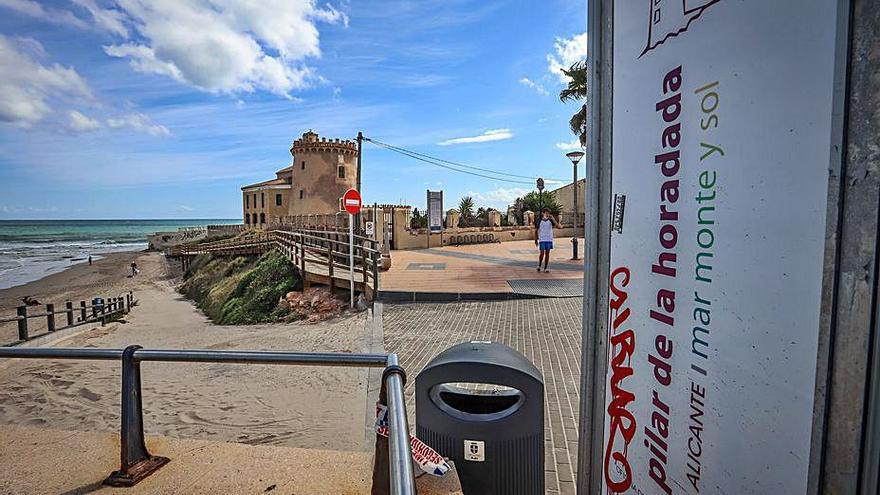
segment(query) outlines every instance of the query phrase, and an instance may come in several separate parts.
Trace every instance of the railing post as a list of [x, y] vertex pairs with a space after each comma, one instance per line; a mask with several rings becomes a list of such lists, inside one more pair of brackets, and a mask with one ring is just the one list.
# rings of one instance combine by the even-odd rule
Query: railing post
[[73, 326], [74, 322], [73, 303], [69, 301], [68, 300], [65, 304], [67, 316], [67, 326]]
[[374, 457], [372, 495], [416, 495], [409, 433], [403, 389], [406, 379], [405, 370], [398, 365], [397, 355], [391, 353], [382, 376], [378, 403], [388, 407], [388, 438], [377, 434]]
[[18, 323], [18, 328], [19, 340], [24, 341], [28, 340], [27, 306], [19, 306], [16, 311], [19, 318]]
[[330, 288], [330, 293], [333, 294], [335, 289], [334, 272], [333, 250], [332, 245], [329, 241], [328, 243], [327, 253], [328, 265], [329, 282]]
[[379, 272], [378, 268], [379, 260], [379, 251], [377, 250], [371, 254], [372, 262], [373, 289], [373, 298], [374, 300], [378, 299], [379, 281]]
[[54, 332], [56, 328], [55, 317], [54, 304], [48, 303], [50, 304], [46, 304], [47, 322], [47, 328], [49, 332]]
[[171, 459], [151, 455], [147, 450], [144, 439], [140, 369], [139, 363], [135, 358], [135, 353], [141, 346], [129, 346], [123, 351], [122, 360], [121, 435], [121, 465], [119, 470], [110, 474], [103, 484], [119, 487], [129, 487], [134, 485], [157, 470]]
[[80, 301], [80, 321], [84, 323], [87, 319], [86, 306], [86, 302], [84, 301]]

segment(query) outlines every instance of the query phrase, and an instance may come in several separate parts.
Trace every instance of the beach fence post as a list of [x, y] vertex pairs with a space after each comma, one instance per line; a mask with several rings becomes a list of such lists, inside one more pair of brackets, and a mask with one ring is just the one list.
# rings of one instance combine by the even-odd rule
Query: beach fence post
[[86, 302], [84, 301], [80, 301], [80, 321], [84, 323], [87, 319], [86, 306]]
[[48, 303], [46, 306], [47, 326], [48, 332], [54, 332], [56, 328], [55, 321], [55, 317], [54, 304]]
[[67, 326], [69, 327], [74, 325], [74, 320], [73, 303], [69, 301], [68, 300], [65, 304], [67, 317]]
[[27, 311], [27, 306], [22, 306], [17, 307], [18, 327], [19, 340], [24, 341], [28, 340], [28, 334]]
[[141, 387], [140, 364], [135, 358], [135, 353], [142, 346], [133, 345], [124, 349], [122, 356], [121, 443], [121, 465], [119, 470], [111, 474], [104, 482], [107, 485], [118, 487], [130, 487], [151, 474], [171, 460], [167, 458], [151, 455], [146, 448], [143, 429], [142, 398]]

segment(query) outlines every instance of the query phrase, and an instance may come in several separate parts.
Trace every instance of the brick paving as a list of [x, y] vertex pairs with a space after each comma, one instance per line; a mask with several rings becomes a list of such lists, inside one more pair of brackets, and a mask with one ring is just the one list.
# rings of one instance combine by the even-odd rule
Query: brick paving
[[494, 293], [508, 293], [513, 291], [507, 281], [540, 278], [552, 280], [567, 279], [583, 279], [583, 260], [571, 261], [571, 238], [560, 238], [553, 241], [556, 247], [551, 252], [550, 273], [536, 273], [538, 255], [533, 241], [527, 240], [498, 243], [455, 246], [406, 251], [392, 251], [392, 268], [381, 274], [380, 291], [391, 292]]
[[414, 377], [438, 353], [457, 343], [473, 340], [489, 340], [504, 343], [524, 354], [543, 374], [545, 385], [545, 458], [546, 494], [575, 494], [581, 336], [582, 298], [572, 298], [538, 299], [475, 302], [387, 304], [384, 308], [384, 338], [386, 350], [399, 354], [402, 365], [411, 377], [406, 388], [408, 410], [414, 426]]

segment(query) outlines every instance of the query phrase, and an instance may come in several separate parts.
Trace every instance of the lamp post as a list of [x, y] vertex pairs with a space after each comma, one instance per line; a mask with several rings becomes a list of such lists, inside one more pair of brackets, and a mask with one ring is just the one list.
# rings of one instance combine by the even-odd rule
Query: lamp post
[[578, 180], [577, 173], [577, 165], [585, 153], [581, 151], [573, 151], [566, 154], [572, 163], [573, 167], [573, 198], [574, 207], [573, 224], [572, 249], [572, 260], [577, 260], [578, 258], [577, 223], [578, 217], [578, 195], [577, 184]]

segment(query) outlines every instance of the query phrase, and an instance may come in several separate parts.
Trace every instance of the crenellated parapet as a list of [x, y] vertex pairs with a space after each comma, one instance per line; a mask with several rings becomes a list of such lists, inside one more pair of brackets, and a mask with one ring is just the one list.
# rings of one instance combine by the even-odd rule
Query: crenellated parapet
[[296, 139], [290, 149], [291, 154], [295, 155], [308, 152], [333, 152], [343, 154], [357, 154], [357, 142], [350, 140], [341, 140], [338, 138], [328, 140], [325, 136], [319, 138], [318, 134], [312, 131], [305, 132], [301, 139]]

